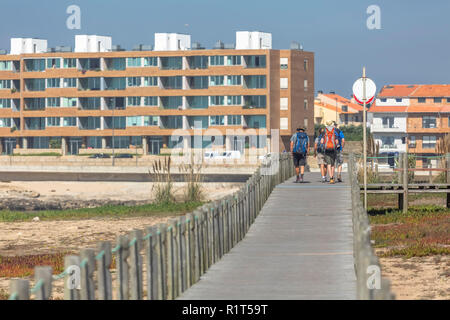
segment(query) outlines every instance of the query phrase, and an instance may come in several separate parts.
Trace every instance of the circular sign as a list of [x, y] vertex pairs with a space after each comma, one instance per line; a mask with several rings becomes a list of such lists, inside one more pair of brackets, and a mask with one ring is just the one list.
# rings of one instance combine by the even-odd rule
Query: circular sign
[[[358, 103], [363, 104], [364, 102], [364, 79], [362, 78], [358, 78], [353, 85], [353, 95], [355, 99]], [[369, 78], [365, 78], [366, 90], [365, 100], [366, 104], [370, 104], [373, 100], [375, 96], [376, 92], [376, 86], [374, 82], [370, 79]]]

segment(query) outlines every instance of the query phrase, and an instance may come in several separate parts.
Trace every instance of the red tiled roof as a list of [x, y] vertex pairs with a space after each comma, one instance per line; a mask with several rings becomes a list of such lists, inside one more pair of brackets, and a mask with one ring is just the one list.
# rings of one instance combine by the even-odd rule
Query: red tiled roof
[[406, 106], [380, 106], [373, 104], [375, 105], [372, 105], [368, 111], [368, 112], [377, 113], [384, 113], [382, 112], [391, 113], [398, 113], [405, 112], [407, 108]]
[[352, 102], [351, 100], [336, 94], [322, 94], [322, 95], [334, 100], [336, 100], [336, 98], [339, 103], [346, 105], [350, 108], [355, 109], [353, 110], [363, 111], [363, 107], [358, 104]]
[[349, 108], [349, 111], [344, 112], [341, 107], [337, 107], [329, 104], [323, 103], [322, 102], [318, 103], [316, 101], [315, 105], [318, 106], [323, 107], [330, 110], [335, 111], [337, 110], [338, 113], [343, 114], [355, 114], [358, 112], [351, 111]]
[[413, 97], [450, 97], [450, 84], [443, 84], [441, 85], [420, 85], [418, 89], [409, 96]]
[[443, 106], [441, 105], [431, 105], [427, 104], [429, 105], [414, 105], [407, 107], [407, 108], [406, 112], [413, 113], [435, 113], [442, 112]]
[[379, 98], [384, 97], [406, 97], [411, 95], [419, 86], [420, 85], [385, 85], [380, 91], [378, 95]]

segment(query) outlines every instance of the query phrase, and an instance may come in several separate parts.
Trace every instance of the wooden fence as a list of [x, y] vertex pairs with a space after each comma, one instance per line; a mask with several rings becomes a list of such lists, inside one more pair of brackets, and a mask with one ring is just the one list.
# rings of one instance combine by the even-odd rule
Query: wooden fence
[[10, 300], [28, 300], [32, 296], [37, 300], [46, 300], [52, 297], [52, 282], [64, 278], [64, 300], [113, 300], [113, 291], [111, 267], [114, 258], [116, 275], [115, 298], [122, 300], [169, 300], [177, 298], [187, 289], [198, 281], [207, 270], [242, 239], [257, 216], [275, 186], [295, 174], [290, 154], [281, 154], [278, 159], [267, 159], [239, 191], [222, 199], [206, 204], [189, 214], [171, 220], [167, 223], [149, 227], [142, 230], [133, 230], [129, 234], [118, 236], [115, 245], [108, 241], [99, 242], [95, 249], [91, 248], [81, 249], [79, 256], [74, 255], [66, 256], [64, 263], [65, 270], [60, 275], [53, 275], [51, 266], [35, 266], [35, 283], [31, 290], [29, 281], [22, 279], [12, 279], [10, 285]]
[[357, 173], [358, 169], [355, 161], [355, 157], [352, 153], [349, 158], [348, 164], [352, 195], [352, 212], [353, 228], [354, 244], [353, 249], [355, 270], [357, 281], [357, 298], [364, 300], [390, 300], [395, 298], [390, 288], [390, 280], [381, 277], [381, 268], [377, 257], [371, 245], [369, 219], [366, 211], [363, 206], [360, 196], [360, 188], [357, 177]]

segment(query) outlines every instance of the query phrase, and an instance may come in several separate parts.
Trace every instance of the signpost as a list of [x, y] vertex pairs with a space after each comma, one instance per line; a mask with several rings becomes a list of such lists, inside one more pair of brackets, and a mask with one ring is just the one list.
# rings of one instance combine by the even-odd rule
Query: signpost
[[376, 86], [374, 82], [370, 79], [366, 77], [365, 67], [363, 67], [363, 73], [362, 77], [355, 81], [353, 85], [353, 96], [357, 102], [363, 105], [363, 161], [364, 183], [364, 207], [367, 211], [367, 134], [366, 105], [372, 103], [375, 97], [376, 91]]

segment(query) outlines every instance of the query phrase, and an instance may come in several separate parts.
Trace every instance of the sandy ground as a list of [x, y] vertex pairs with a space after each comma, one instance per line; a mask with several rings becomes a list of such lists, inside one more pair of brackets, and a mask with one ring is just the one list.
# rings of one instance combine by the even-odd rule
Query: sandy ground
[[414, 257], [409, 259], [405, 259], [401, 257], [380, 258], [382, 270], [382, 275], [391, 281], [392, 290], [396, 295], [396, 299], [401, 300], [446, 300], [450, 299], [450, 256], [431, 256], [429, 257]]
[[[96, 199], [107, 200], [134, 201], [144, 201], [153, 199], [152, 190], [153, 183], [149, 182], [71, 182], [34, 181], [32, 182], [0, 182], [0, 198], [22, 197], [29, 198], [33, 198], [45, 201], [58, 199], [63, 201], [65, 199], [88, 200]], [[229, 193], [235, 191], [239, 188], [240, 184], [236, 183], [203, 183], [205, 200], [211, 200], [220, 198]], [[174, 191], [176, 196], [182, 198], [185, 183], [174, 183]]]

